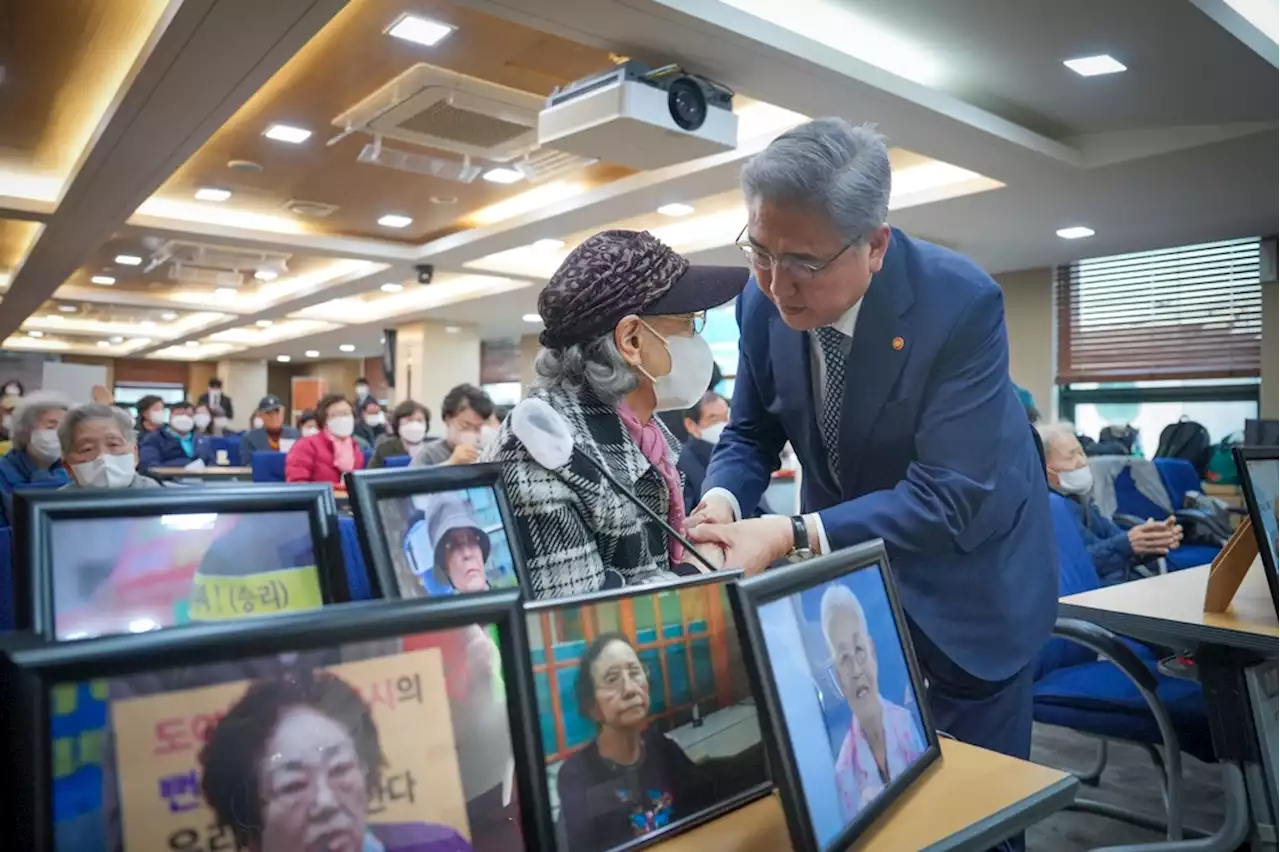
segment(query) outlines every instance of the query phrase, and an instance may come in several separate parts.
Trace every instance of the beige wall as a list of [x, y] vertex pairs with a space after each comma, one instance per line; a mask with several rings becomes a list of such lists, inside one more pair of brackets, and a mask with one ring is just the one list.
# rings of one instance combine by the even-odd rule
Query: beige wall
[[250, 429], [252, 415], [260, 401], [268, 392], [268, 370], [267, 361], [225, 360], [218, 362], [216, 373], [223, 383], [223, 392], [232, 400], [235, 410], [231, 423], [232, 429]]
[[363, 359], [351, 358], [318, 361], [302, 364], [296, 374], [324, 379], [328, 393], [341, 393], [354, 403], [354, 388], [356, 380], [363, 375], [364, 363]]
[[541, 346], [537, 335], [523, 335], [520, 340], [520, 368], [521, 398], [527, 395], [536, 377], [534, 370], [534, 363]]
[[1260, 414], [1262, 418], [1280, 419], [1280, 377], [1277, 363], [1280, 358], [1280, 338], [1277, 327], [1277, 312], [1280, 290], [1275, 279], [1262, 284], [1262, 356]]
[[1056, 396], [1054, 384], [1055, 331], [1054, 324], [1052, 271], [1049, 267], [998, 274], [994, 277], [1003, 290], [1010, 351], [1010, 373], [1015, 382], [1031, 392], [1042, 415], [1047, 419], [1056, 416]]
[[480, 384], [481, 363], [480, 338], [476, 327], [465, 326], [453, 333], [446, 332], [444, 323], [422, 322], [398, 327], [396, 345], [396, 400], [413, 399], [422, 403], [431, 411], [430, 435], [444, 435], [444, 425], [438, 413], [445, 394], [453, 387], [462, 383]]

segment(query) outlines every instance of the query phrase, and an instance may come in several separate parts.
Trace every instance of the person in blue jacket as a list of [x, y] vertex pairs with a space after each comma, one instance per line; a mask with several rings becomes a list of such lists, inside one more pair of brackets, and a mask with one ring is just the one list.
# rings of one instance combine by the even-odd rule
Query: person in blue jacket
[[46, 392], [36, 392], [23, 398], [14, 411], [12, 425], [12, 445], [9, 451], [0, 457], [0, 526], [8, 525], [7, 512], [13, 490], [24, 485], [48, 483], [65, 483], [68, 479], [67, 470], [61, 459], [62, 454], [56, 430], [70, 406], [67, 400], [59, 395]]
[[141, 441], [139, 449], [139, 471], [144, 473], [152, 467], [184, 467], [198, 460], [209, 466], [215, 465], [215, 452], [210, 437], [195, 433], [194, 408], [190, 402], [183, 401], [172, 405], [168, 424], [145, 434]]

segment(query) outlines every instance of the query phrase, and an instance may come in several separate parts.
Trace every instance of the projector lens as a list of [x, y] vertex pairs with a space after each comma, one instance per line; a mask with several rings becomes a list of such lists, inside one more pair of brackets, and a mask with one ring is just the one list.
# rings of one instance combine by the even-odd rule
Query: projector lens
[[707, 101], [701, 87], [691, 79], [684, 77], [670, 83], [668, 98], [669, 111], [677, 126], [687, 131], [694, 131], [701, 127], [707, 116]]

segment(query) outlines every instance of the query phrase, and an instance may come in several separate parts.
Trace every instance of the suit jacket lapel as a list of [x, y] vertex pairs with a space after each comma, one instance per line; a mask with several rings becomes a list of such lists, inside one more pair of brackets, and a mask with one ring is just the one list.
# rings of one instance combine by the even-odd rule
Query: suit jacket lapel
[[907, 360], [912, 342], [904, 315], [915, 299], [908, 271], [910, 247], [906, 236], [894, 228], [890, 246], [880, 272], [874, 275], [859, 311], [846, 370], [846, 381], [841, 420], [841, 482], [856, 482], [864, 458], [870, 433]]

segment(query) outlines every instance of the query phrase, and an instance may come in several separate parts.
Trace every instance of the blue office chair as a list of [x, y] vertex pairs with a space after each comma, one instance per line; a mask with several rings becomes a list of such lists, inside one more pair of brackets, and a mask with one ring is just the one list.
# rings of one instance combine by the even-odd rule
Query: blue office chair
[[211, 444], [216, 455], [219, 450], [225, 450], [227, 454], [228, 462], [231, 466], [240, 464], [240, 447], [242, 439], [242, 434], [228, 434], [230, 435], [217, 436], [211, 437]]
[[341, 545], [351, 601], [370, 600], [372, 596], [368, 573], [360, 543], [355, 520], [344, 516], [338, 518]]
[[[1185, 512], [1188, 508], [1186, 501], [1186, 495], [1191, 492], [1202, 492], [1203, 488], [1195, 467], [1190, 461], [1179, 458], [1156, 458], [1154, 463], [1180, 517], [1188, 516]], [[1167, 560], [1171, 568], [1178, 569], [1198, 566], [1210, 563], [1217, 555], [1221, 547], [1200, 543], [1184, 543], [1179, 549], [1168, 555]], [[1246, 510], [1237, 510], [1243, 514]]]
[[255, 451], [251, 457], [252, 481], [257, 482], [285, 482], [285, 461], [288, 453], [267, 450], [269, 451]]
[[406, 467], [410, 465], [411, 457], [407, 455], [400, 456], [388, 457], [385, 460], [385, 466], [389, 468], [400, 467]]
[[[1186, 491], [1200, 489], [1193, 465], [1182, 459], [1156, 459], [1154, 463], [1174, 510], [1173, 515], [1183, 527], [1188, 536], [1207, 537], [1225, 544], [1230, 531], [1211, 529], [1207, 526], [1210, 522], [1205, 513], [1199, 510], [1183, 508]], [[1161, 519], [1167, 516], [1168, 510], [1152, 501], [1137, 489], [1130, 471], [1127, 467], [1117, 475], [1115, 480], [1116, 512], [1112, 519], [1124, 530], [1149, 518]], [[1166, 568], [1171, 571], [1180, 570], [1210, 563], [1220, 550], [1221, 544], [1215, 545], [1188, 541], [1165, 557]], [[1179, 469], [1181, 465], [1185, 465], [1194, 481], [1190, 488], [1177, 489], [1185, 485], [1185, 471]], [[1167, 471], [1172, 473], [1174, 486]]]
[[[1034, 720], [1101, 737], [1098, 760], [1088, 772], [1076, 773], [1083, 783], [1096, 787], [1106, 764], [1108, 739], [1141, 744], [1162, 774], [1168, 819], [1164, 821], [1107, 803], [1078, 798], [1072, 808], [1113, 818], [1165, 834], [1171, 842], [1183, 837], [1181, 821], [1182, 793], [1181, 753], [1183, 749], [1209, 763], [1215, 760], [1203, 694], [1199, 684], [1165, 675], [1158, 671], [1159, 656], [1148, 647], [1081, 620], [1060, 618], [1036, 663], [1034, 698]], [[1100, 587], [1100, 581], [1062, 495], [1050, 494], [1051, 507], [1060, 568], [1060, 595], [1074, 594]]]

